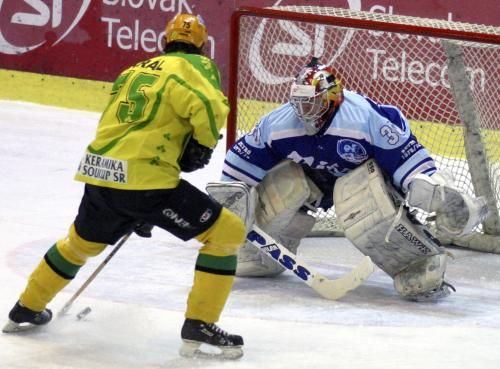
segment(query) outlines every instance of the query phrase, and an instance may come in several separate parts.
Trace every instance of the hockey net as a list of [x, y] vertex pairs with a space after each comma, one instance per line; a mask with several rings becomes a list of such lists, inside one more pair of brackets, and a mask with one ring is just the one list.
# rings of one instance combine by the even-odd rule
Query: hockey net
[[[287, 100], [290, 84], [295, 74], [315, 55], [323, 63], [333, 66], [347, 89], [360, 92], [379, 102], [398, 106], [410, 121], [413, 132], [417, 138], [431, 153], [439, 168], [447, 168], [452, 171], [459, 187], [468, 194], [487, 197], [490, 213], [488, 218], [471, 237], [443, 241], [447, 243], [500, 253], [500, 224], [498, 215], [500, 206], [500, 75], [498, 69], [500, 62], [500, 28], [449, 21], [357, 11], [327, 7], [301, 6], [282, 6], [270, 8], [243, 8], [233, 13], [231, 29], [229, 98], [231, 109], [228, 125], [227, 143], [228, 147], [240, 136], [250, 131], [263, 115]], [[316, 213], [318, 220], [312, 236], [343, 234], [335, 220], [335, 208]]]

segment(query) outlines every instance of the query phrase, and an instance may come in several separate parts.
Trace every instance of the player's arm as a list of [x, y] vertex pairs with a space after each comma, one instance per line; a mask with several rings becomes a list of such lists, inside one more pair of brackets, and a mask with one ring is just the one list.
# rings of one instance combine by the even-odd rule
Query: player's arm
[[408, 191], [408, 186], [414, 176], [420, 173], [422, 174], [431, 175], [437, 170], [434, 160], [424, 146], [420, 143], [411, 131], [410, 124], [399, 109], [393, 106], [387, 105], [378, 105], [372, 102], [372, 109], [368, 112], [369, 132], [373, 147], [373, 157], [378, 165], [386, 175], [390, 178], [393, 185], [398, 189], [405, 193]]
[[186, 123], [191, 126], [191, 134], [186, 142], [180, 162], [181, 171], [190, 172], [202, 168], [209, 162], [214, 148], [220, 137], [220, 129], [225, 125], [229, 109], [228, 102], [220, 87], [219, 71], [213, 62], [207, 58], [200, 56], [189, 63], [180, 64], [179, 72], [170, 84], [174, 110], [178, 116], [186, 119]]

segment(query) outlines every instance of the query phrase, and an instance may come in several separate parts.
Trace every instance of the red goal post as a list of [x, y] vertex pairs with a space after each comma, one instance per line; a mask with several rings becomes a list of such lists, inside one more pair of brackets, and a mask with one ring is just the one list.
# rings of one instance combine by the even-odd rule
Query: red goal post
[[[287, 100], [290, 83], [294, 75], [315, 55], [324, 63], [334, 67], [346, 88], [364, 93], [379, 102], [398, 106], [410, 121], [413, 131], [419, 140], [430, 151], [438, 166], [452, 171], [460, 188], [470, 194], [487, 197], [490, 215], [471, 237], [443, 241], [458, 245], [500, 253], [500, 121], [500, 28], [496, 27], [441, 20], [313, 6], [281, 6], [269, 8], [244, 7], [234, 12], [231, 19], [229, 71], [229, 98], [231, 109], [228, 120], [227, 149], [240, 136], [250, 131], [261, 116]], [[335, 221], [335, 213], [333, 208], [319, 214], [315, 235], [331, 235], [341, 231]]]

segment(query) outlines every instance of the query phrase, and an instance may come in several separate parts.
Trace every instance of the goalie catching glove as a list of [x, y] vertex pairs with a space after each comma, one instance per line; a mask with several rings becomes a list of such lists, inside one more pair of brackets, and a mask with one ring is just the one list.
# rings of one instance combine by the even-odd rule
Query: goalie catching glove
[[487, 217], [488, 213], [486, 201], [483, 197], [474, 198], [458, 191], [451, 176], [445, 172], [437, 172], [431, 177], [421, 174], [416, 175], [414, 179], [411, 181], [406, 199], [408, 206], [418, 208], [429, 213], [435, 213], [435, 218], [436, 230], [448, 236], [459, 237], [469, 234]]
[[213, 149], [207, 147], [202, 145], [195, 139], [192, 136], [185, 148], [182, 156], [180, 160], [179, 164], [181, 171], [189, 173], [202, 168], [209, 163], [213, 150]]

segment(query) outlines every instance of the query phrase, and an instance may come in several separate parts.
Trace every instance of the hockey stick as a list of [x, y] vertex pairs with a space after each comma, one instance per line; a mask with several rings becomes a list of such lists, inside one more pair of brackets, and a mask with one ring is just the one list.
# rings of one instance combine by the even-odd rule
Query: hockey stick
[[122, 237], [119, 241], [114, 248], [89, 277], [82, 285], [65, 304], [62, 308], [58, 313], [58, 317], [59, 316], [66, 314], [70, 309], [73, 303], [81, 294], [96, 277], [104, 267], [118, 251], [128, 239], [132, 235], [133, 231], [130, 231]]
[[292, 272], [305, 283], [326, 299], [334, 300], [342, 297], [348, 292], [356, 288], [366, 280], [374, 270], [374, 266], [369, 256], [365, 256], [360, 264], [355, 267], [351, 272], [337, 279], [330, 280], [318, 273], [298, 259], [294, 254], [279, 243], [260, 228], [254, 224], [247, 236], [247, 240], [271, 257], [274, 261]]

